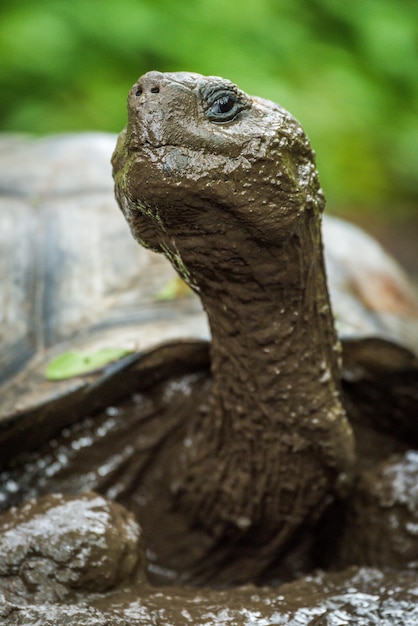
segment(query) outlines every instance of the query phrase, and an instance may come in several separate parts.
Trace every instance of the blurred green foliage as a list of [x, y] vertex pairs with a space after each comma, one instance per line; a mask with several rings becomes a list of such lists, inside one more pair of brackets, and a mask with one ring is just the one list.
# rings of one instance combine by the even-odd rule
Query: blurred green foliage
[[417, 44], [418, 2], [408, 0], [205, 0], [2, 0], [0, 11], [0, 130], [44, 133], [83, 129], [120, 130], [125, 124], [125, 100], [128, 89], [140, 74], [148, 70], [188, 70], [230, 78], [248, 92], [275, 100], [287, 108], [303, 123], [317, 152], [322, 182], [331, 206], [343, 208], [388, 208], [399, 212], [415, 206], [418, 198], [417, 166], [418, 144], [418, 81]]

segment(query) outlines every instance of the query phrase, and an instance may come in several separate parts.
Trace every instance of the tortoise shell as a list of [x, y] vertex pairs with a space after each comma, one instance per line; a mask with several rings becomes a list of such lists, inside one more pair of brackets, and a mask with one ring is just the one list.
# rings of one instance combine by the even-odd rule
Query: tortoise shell
[[[161, 301], [155, 296], [176, 274], [167, 260], [135, 243], [114, 199], [110, 160], [116, 139], [113, 134], [87, 133], [34, 139], [20, 136], [1, 137], [0, 148], [1, 327], [0, 376], [0, 442], [7, 458], [8, 443], [36, 423], [31, 441], [33, 446], [66, 423], [115, 398], [129, 389], [129, 377], [124, 375], [124, 386], [117, 385], [118, 372], [146, 367], [145, 355], [161, 344], [182, 341], [180, 352], [172, 347], [177, 356], [182, 353], [186, 362], [195, 353], [197, 360], [207, 358], [207, 349], [201, 341], [210, 339], [204, 312], [196, 296], [191, 293], [185, 298]], [[378, 369], [380, 373], [407, 370], [417, 367], [418, 341], [418, 305], [414, 290], [404, 272], [377, 242], [357, 227], [334, 217], [324, 216], [323, 231], [329, 287], [335, 319], [344, 350], [343, 378], [361, 380], [365, 370]], [[52, 382], [45, 379], [45, 368], [52, 358], [71, 349], [90, 351], [111, 346], [120, 346], [133, 351], [131, 355], [89, 374]]]

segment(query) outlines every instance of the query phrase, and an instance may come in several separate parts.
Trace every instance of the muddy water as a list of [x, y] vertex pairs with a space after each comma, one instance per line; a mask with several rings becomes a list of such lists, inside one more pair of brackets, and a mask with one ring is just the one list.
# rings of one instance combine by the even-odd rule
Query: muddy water
[[369, 569], [358, 570], [351, 570], [325, 578], [321, 574], [303, 582], [286, 585], [279, 592], [251, 587], [241, 588], [233, 592], [201, 591], [168, 588], [156, 591], [146, 587], [137, 590], [133, 593], [116, 594], [105, 599], [91, 596], [74, 604], [70, 603], [45, 606], [27, 605], [17, 609], [7, 605], [0, 609], [5, 624], [24, 626], [57, 626], [185, 626], [191, 624], [195, 626], [223, 625], [240, 626], [255, 626], [284, 625], [295, 626], [315, 624], [334, 626], [348, 625], [387, 626], [415, 626], [418, 616], [416, 582], [410, 573], [392, 574]]
[[183, 587], [153, 587], [146, 582], [141, 532], [132, 515], [120, 506], [92, 493], [77, 497], [46, 496], [3, 515], [0, 522], [1, 548], [2, 556], [0, 572], [0, 616], [4, 625], [67, 625], [78, 626], [193, 625], [224, 624], [239, 625], [320, 624], [414, 625], [418, 619], [418, 580], [413, 572], [384, 572], [374, 569], [353, 567], [339, 573], [330, 574], [320, 573], [275, 589], [248, 585], [230, 590], [221, 591]]

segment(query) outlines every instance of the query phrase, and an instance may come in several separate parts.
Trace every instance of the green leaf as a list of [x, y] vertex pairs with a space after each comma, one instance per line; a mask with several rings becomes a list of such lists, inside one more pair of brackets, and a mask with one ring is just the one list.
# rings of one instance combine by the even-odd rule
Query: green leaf
[[104, 348], [99, 350], [87, 352], [69, 351], [58, 356], [50, 361], [46, 369], [45, 374], [46, 379], [51, 380], [61, 380], [85, 374], [102, 368], [111, 362], [118, 360], [127, 355], [133, 352], [125, 348]]

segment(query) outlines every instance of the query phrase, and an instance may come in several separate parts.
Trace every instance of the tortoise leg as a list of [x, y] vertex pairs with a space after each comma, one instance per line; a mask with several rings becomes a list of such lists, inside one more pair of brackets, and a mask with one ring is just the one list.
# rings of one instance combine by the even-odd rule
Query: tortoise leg
[[344, 528], [339, 550], [339, 567], [353, 564], [400, 569], [418, 569], [418, 451], [409, 451], [402, 454], [393, 455], [388, 459], [362, 472], [357, 480], [352, 496], [347, 504]]
[[74, 597], [78, 591], [98, 593], [117, 589], [129, 580], [135, 579], [141, 581], [144, 577], [144, 559], [141, 548], [141, 531], [132, 514], [119, 504], [107, 500], [95, 493], [90, 492], [77, 496], [49, 495], [37, 500], [32, 500], [0, 516], [0, 591], [9, 602], [20, 604], [27, 602], [57, 602]]

